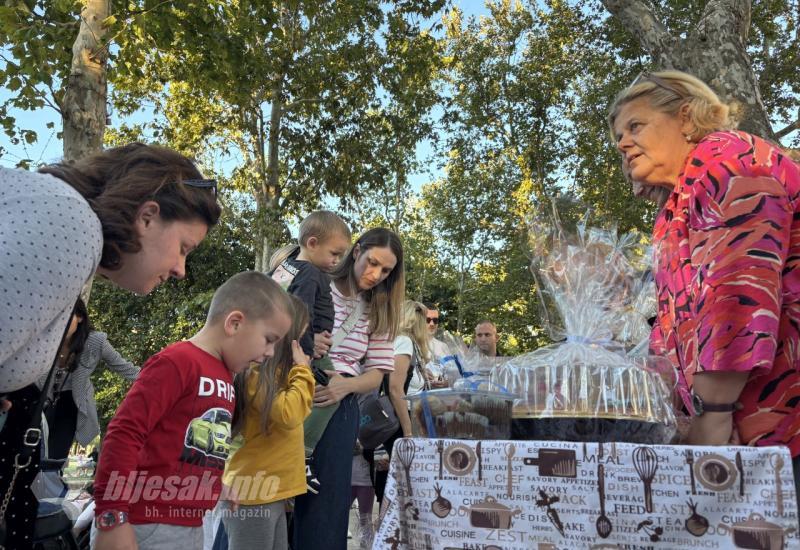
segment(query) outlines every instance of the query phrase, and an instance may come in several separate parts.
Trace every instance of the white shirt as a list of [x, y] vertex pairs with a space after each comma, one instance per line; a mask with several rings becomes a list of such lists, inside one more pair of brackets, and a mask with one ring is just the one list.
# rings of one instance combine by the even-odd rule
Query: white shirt
[[[412, 340], [407, 335], [400, 335], [395, 339], [394, 348], [394, 356], [405, 355], [412, 359], [414, 351]], [[407, 395], [412, 395], [423, 390], [424, 386], [424, 381], [420, 374], [419, 369], [414, 369], [411, 363], [408, 368], [413, 369], [413, 373], [408, 387]]]

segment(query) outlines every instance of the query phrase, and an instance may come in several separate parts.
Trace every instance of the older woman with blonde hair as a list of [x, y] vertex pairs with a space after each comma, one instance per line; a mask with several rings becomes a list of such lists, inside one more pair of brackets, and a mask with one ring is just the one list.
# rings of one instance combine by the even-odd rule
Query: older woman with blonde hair
[[800, 184], [800, 168], [779, 147], [759, 137], [735, 130], [735, 108], [726, 104], [703, 82], [683, 72], [666, 71], [642, 75], [618, 96], [610, 108], [609, 123], [626, 175], [631, 179], [635, 195], [658, 200], [661, 207], [653, 229], [654, 271], [658, 295], [658, 313], [651, 340], [652, 351], [666, 354], [679, 372], [680, 388], [686, 408], [693, 416], [687, 442], [694, 444], [720, 445], [739, 440], [748, 445], [782, 445], [790, 448], [797, 474], [800, 451], [800, 415], [796, 414], [800, 396]]

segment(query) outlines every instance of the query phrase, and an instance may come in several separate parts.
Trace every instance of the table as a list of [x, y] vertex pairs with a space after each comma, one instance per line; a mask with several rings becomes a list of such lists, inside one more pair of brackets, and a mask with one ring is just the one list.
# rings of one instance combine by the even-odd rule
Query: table
[[521, 441], [477, 441], [406, 438], [395, 442], [381, 520], [373, 548], [528, 550], [656, 548], [800, 548], [797, 508], [791, 458], [785, 447], [716, 447]]

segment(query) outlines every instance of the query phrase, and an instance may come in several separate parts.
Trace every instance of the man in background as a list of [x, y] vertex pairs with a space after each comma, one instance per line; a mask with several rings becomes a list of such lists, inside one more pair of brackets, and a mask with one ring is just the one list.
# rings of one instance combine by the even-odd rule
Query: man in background
[[493, 357], [497, 356], [497, 344], [499, 337], [495, 324], [487, 318], [479, 322], [475, 328], [475, 344], [482, 355], [489, 357]]
[[430, 349], [432, 357], [432, 361], [437, 361], [449, 354], [447, 347], [444, 342], [436, 338], [440, 324], [440, 314], [436, 305], [430, 304], [426, 304], [427, 312], [426, 318], [427, 324], [427, 329], [431, 337], [430, 344]]

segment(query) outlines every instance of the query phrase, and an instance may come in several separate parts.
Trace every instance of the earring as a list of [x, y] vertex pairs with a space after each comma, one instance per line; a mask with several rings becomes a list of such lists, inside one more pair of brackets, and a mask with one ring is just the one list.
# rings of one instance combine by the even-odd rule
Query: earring
[[688, 133], [684, 135], [686, 142], [689, 143], [692, 141], [691, 136], [692, 135]]

